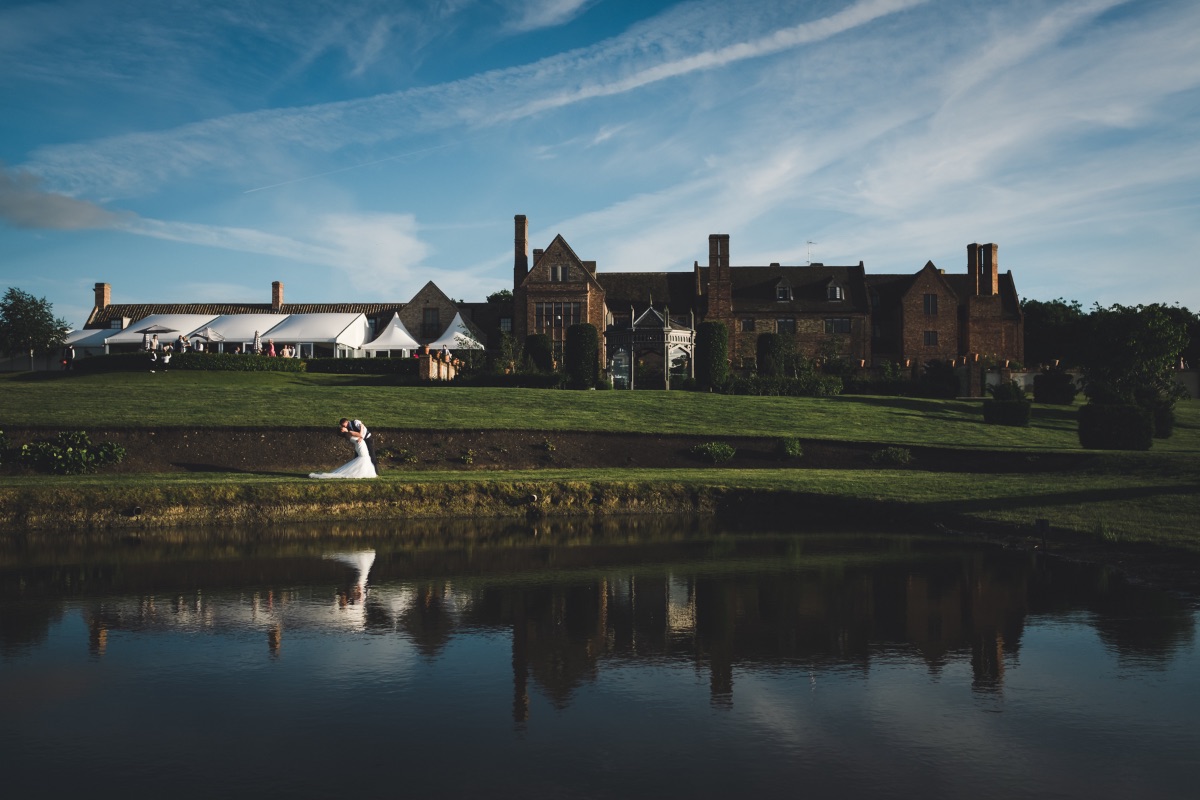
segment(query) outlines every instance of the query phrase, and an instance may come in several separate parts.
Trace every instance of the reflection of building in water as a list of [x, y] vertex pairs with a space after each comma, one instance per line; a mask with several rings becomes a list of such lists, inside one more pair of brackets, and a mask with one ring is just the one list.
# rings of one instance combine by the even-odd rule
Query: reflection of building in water
[[[774, 556], [746, 564], [712, 562], [669, 569], [611, 567], [600, 573], [562, 571], [530, 581], [498, 581], [475, 577], [464, 585], [441, 578], [411, 579], [412, 574], [488, 575], [487, 564], [476, 572], [447, 569], [440, 552], [414, 567], [416, 555], [405, 553], [379, 562], [371, 550], [294, 561], [305, 582], [282, 578], [277, 585], [326, 587], [321, 589], [263, 588], [168, 593], [151, 591], [84, 604], [89, 649], [96, 657], [117, 646], [119, 631], [252, 631], [266, 640], [271, 657], [286, 653], [286, 632], [303, 629], [400, 635], [430, 660], [439, 657], [447, 644], [464, 632], [505, 630], [511, 637], [512, 715], [520, 725], [530, 718], [533, 696], [543, 696], [556, 708], [568, 707], [577, 689], [596, 679], [605, 665], [646, 662], [690, 664], [708, 674], [712, 703], [724, 707], [734, 702], [737, 676], [758, 670], [799, 669], [817, 674], [830, 666], [868, 672], [880, 652], [917, 657], [935, 674], [948, 665], [970, 665], [974, 690], [998, 692], [1017, 655], [1027, 614], [1048, 609], [1058, 614], [1082, 597], [1104, 639], [1142, 659], [1165, 657], [1192, 633], [1192, 615], [1186, 611], [1141, 614], [1135, 631], [1123, 622], [1132, 590], [1106, 587], [1097, 601], [1094, 586], [1068, 588], [1069, 603], [1053, 591], [1034, 559], [989, 560], [952, 551], [947, 556], [856, 564], [841, 557], [802, 570]], [[247, 567], [244, 580], [214, 582], [226, 586], [261, 586], [261, 567]], [[27, 640], [38, 633], [11, 625], [1, 631], [8, 641]]]

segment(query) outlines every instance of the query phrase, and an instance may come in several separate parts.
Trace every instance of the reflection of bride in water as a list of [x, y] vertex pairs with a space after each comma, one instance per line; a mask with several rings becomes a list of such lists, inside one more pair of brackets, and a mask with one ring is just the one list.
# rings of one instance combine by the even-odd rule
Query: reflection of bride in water
[[347, 589], [338, 591], [338, 607], [345, 610], [348, 606], [357, 606], [361, 610], [367, 591], [367, 578], [376, 556], [374, 549], [365, 551], [343, 552], [328, 554], [324, 558], [338, 562], [355, 570], [354, 580]]
[[310, 473], [309, 477], [317, 479], [356, 478], [376, 478], [377, 474], [364, 440], [355, 438], [354, 441], [355, 458], [331, 472], [317, 473]]

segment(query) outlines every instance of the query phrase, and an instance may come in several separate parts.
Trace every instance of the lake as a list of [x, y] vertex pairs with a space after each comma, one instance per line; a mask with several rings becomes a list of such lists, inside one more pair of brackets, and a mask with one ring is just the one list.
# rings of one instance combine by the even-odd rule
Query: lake
[[489, 521], [140, 534], [134, 538], [18, 537], [0, 546], [0, 747], [5, 795], [121, 793], [137, 797], [325, 797], [364, 794], [499, 797], [878, 797], [1191, 797], [1200, 760], [1200, 660], [1195, 602], [1123, 581], [1107, 570], [924, 531], [792, 532], [726, 529], [711, 521], [642, 518], [523, 526]]

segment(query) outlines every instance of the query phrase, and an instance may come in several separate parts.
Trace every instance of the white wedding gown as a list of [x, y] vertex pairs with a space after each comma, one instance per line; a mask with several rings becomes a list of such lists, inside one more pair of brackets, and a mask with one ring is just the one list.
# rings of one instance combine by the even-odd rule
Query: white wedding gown
[[356, 438], [354, 445], [356, 457], [350, 461], [331, 472], [319, 473], [310, 473], [309, 477], [316, 479], [364, 478], [377, 478], [377, 473], [371, 461], [365, 442]]

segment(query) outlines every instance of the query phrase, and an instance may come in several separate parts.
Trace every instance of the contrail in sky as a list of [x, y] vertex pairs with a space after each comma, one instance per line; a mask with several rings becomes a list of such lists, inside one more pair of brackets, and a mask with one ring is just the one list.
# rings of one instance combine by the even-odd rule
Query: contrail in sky
[[394, 160], [447, 148], [456, 143], [447, 144], [399, 154], [374, 161], [349, 166], [329, 171], [306, 176], [270, 185], [245, 190], [242, 194], [247, 194], [297, 183], [316, 178], [340, 173], [356, 169], [379, 164]]

